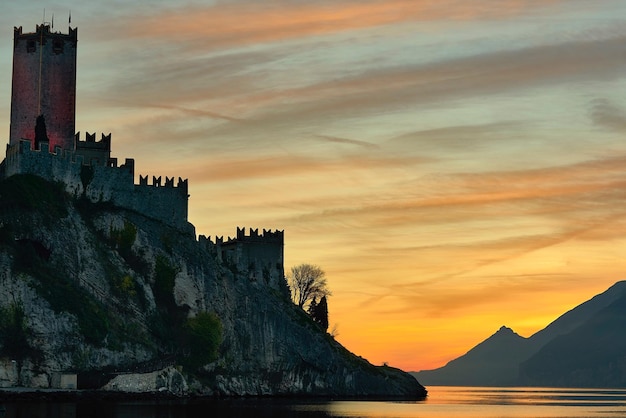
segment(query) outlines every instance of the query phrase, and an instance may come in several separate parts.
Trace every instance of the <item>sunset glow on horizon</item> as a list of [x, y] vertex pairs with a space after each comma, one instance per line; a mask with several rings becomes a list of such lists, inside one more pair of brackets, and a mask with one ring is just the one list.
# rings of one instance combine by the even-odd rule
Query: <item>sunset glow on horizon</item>
[[436, 368], [461, 355], [505, 325], [527, 338], [567, 311], [625, 278], [626, 264], [626, 2], [619, 0], [324, 0], [102, 1], [93, 4], [68, 0], [3, 3], [0, 24], [0, 129], [9, 140], [13, 26], [32, 33], [45, 7], [47, 22], [54, 12], [54, 30], [67, 33], [69, 10], [78, 33], [76, 131], [112, 134], [112, 157], [135, 159], [136, 174], [189, 178], [189, 219], [199, 235], [233, 237], [237, 227], [285, 230], [285, 270], [302, 263], [318, 264], [325, 272], [332, 295], [329, 299], [329, 326], [337, 325], [339, 343], [375, 364], [386, 363], [410, 371]]

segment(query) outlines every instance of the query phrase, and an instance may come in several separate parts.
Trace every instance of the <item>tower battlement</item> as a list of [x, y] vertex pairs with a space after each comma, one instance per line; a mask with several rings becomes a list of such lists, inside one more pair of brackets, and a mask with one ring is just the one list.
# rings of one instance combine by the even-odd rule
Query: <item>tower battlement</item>
[[193, 231], [193, 226], [187, 222], [188, 210], [188, 181], [179, 178], [175, 187], [173, 177], [165, 177], [165, 184], [161, 185], [161, 177], [153, 177], [153, 183], [149, 185], [146, 176], [140, 176], [139, 184], [134, 183], [135, 159], [125, 159], [125, 163], [119, 166], [117, 158], [111, 158], [111, 134], [102, 134], [100, 140], [96, 140], [96, 134], [87, 132], [83, 142], [75, 129], [76, 63], [77, 30], [70, 27], [68, 33], [52, 32], [49, 24], [37, 25], [35, 33], [24, 33], [21, 27], [14, 27], [13, 78], [11, 108], [11, 131], [5, 159], [0, 166], [0, 175], [6, 177], [17, 174], [34, 174], [49, 180], [62, 182], [70, 194], [85, 197], [94, 202], [111, 202], [117, 206], [135, 211], [186, 231]]
[[157, 177], [155, 176], [152, 177], [152, 182], [150, 185], [148, 181], [149, 176], [145, 176], [139, 175], [139, 186], [150, 186], [160, 188], [164, 187], [167, 188], [178, 188], [182, 190], [186, 193], [188, 190], [188, 179], [183, 179], [179, 177], [176, 186], [174, 183], [175, 177], [165, 177], [165, 183], [162, 183], [162, 176]]
[[103, 132], [101, 135], [101, 140], [96, 142], [96, 132], [92, 133], [86, 132], [86, 137], [85, 141], [80, 141], [80, 132], [75, 133], [75, 148], [84, 148], [105, 149], [110, 151], [111, 147], [111, 132], [106, 136]]
[[[44, 23], [40, 25], [36, 25], [36, 32], [24, 33], [22, 26], [14, 27], [14, 45], [23, 40], [36, 42], [41, 45], [47, 43], [50, 39], [59, 40], [64, 43], [68, 42], [70, 46], [76, 47], [77, 43], [77, 28], [68, 27], [68, 32], [67, 34], [57, 31], [52, 33], [50, 24]], [[58, 40], [57, 43], [57, 53], [61, 51], [58, 50]], [[34, 50], [29, 52], [35, 52]]]
[[74, 139], [74, 148], [76, 156], [82, 156], [85, 164], [92, 165], [105, 165], [109, 166], [112, 164], [110, 155], [111, 151], [111, 134], [106, 135], [103, 133], [100, 141], [96, 141], [96, 133], [91, 134], [86, 131], [86, 141], [80, 141], [80, 132], [76, 132]]
[[259, 229], [249, 229], [249, 235], [246, 235], [246, 227], [241, 228], [237, 227], [237, 231], [235, 239], [228, 238], [228, 242], [236, 240], [242, 242], [252, 243], [257, 242], [262, 242], [278, 244], [283, 244], [284, 236], [284, 231], [280, 230], [272, 231], [263, 229], [262, 234], [259, 234]]
[[205, 246], [208, 251], [216, 255], [218, 261], [238, 271], [248, 271], [250, 280], [255, 281], [262, 279], [269, 285], [278, 289], [284, 278], [284, 269], [283, 265], [284, 253], [284, 230], [265, 230], [261, 233], [256, 229], [250, 228], [250, 233], [246, 235], [246, 228], [238, 228], [235, 238], [228, 237], [226, 242], [222, 236], [216, 237], [214, 243], [210, 237], [200, 236], [198, 241]]

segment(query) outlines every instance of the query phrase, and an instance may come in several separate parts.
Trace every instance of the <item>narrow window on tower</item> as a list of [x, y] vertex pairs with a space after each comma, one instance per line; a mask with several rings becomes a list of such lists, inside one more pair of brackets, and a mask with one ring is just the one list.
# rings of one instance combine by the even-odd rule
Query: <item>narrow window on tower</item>
[[59, 54], [63, 53], [63, 42], [62, 40], [57, 38], [53, 40], [53, 51], [55, 54]]
[[27, 43], [27, 52], [30, 53], [35, 52], [36, 48], [36, 45], [35, 40], [28, 40]]

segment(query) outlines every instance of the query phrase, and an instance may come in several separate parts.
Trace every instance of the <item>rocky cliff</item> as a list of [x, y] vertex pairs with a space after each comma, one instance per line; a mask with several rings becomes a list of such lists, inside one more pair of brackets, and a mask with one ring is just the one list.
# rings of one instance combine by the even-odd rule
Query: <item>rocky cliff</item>
[[77, 373], [79, 386], [109, 383], [109, 389], [132, 390], [134, 380], [127, 373], [161, 373], [150, 379], [176, 382], [177, 392], [210, 395], [305, 395], [422, 397], [427, 392], [411, 375], [389, 367], [376, 367], [349, 352], [314, 324], [305, 313], [290, 302], [285, 281], [270, 282], [249, 274], [240, 266], [223, 264], [191, 235], [134, 212], [117, 208], [109, 204], [77, 200], [64, 193], [60, 185], [49, 183], [35, 176], [18, 175], [0, 182], [0, 386], [51, 387], [55, 375]]

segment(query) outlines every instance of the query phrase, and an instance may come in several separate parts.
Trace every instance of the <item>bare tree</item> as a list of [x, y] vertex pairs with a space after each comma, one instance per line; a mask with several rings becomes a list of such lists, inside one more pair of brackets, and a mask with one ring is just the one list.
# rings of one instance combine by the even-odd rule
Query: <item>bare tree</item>
[[308, 264], [302, 264], [291, 268], [290, 274], [288, 275], [289, 285], [291, 289], [292, 299], [298, 306], [304, 309], [304, 306], [315, 298], [321, 298], [332, 293], [328, 290], [324, 271], [319, 266]]

